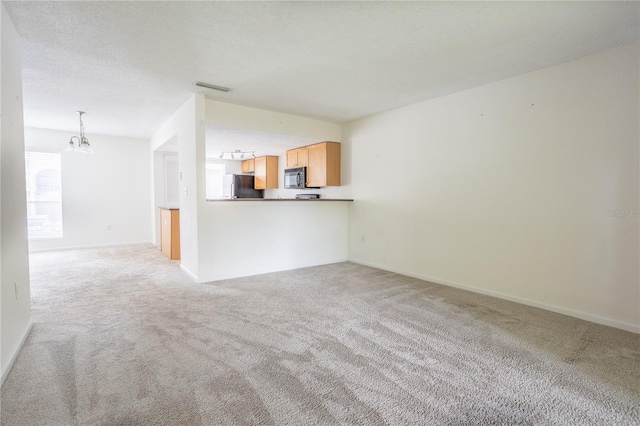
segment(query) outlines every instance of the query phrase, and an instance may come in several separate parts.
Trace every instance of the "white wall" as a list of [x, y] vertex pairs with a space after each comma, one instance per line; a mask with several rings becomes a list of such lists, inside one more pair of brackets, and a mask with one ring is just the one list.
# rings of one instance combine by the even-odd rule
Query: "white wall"
[[[434, 281], [470, 288], [626, 329], [640, 331], [639, 222], [639, 44], [635, 43], [556, 66], [352, 122], [345, 126], [343, 140], [351, 145], [354, 202], [350, 222], [350, 259]], [[631, 211], [632, 216], [608, 217], [605, 211]]]
[[[283, 201], [275, 202], [207, 202], [200, 196], [198, 209], [199, 255], [199, 268], [194, 278], [201, 282], [205, 281], [271, 272], [347, 260], [347, 227], [349, 202], [318, 202], [300, 203]], [[322, 140], [341, 141], [341, 128], [339, 124], [253, 108], [224, 103], [206, 99], [206, 124], [211, 125]], [[287, 194], [282, 198], [294, 198], [296, 190], [266, 190], [265, 197], [277, 198], [278, 194]], [[279, 187], [283, 187], [283, 172], [285, 165], [285, 153], [281, 153], [279, 160]], [[346, 187], [339, 187], [332, 194], [347, 192]], [[348, 166], [349, 162], [343, 162], [343, 177]], [[204, 158], [198, 156], [198, 162], [203, 162]]]
[[20, 42], [14, 26], [4, 6], [0, 4], [1, 34], [0, 32], [1, 71], [0, 134], [1, 138], [0, 149], [0, 201], [0, 276], [1, 280], [0, 305], [0, 327], [1, 331], [0, 346], [1, 383], [4, 381], [31, 327], [30, 291], [26, 207], [22, 89], [20, 51]]
[[327, 140], [339, 142], [341, 138], [341, 125], [325, 121], [282, 113], [206, 99], [206, 124], [229, 128], [247, 130], [321, 140]]
[[[346, 203], [338, 202], [329, 204], [315, 203], [288, 205], [292, 202], [274, 202], [287, 204], [270, 205], [254, 202], [212, 203], [206, 201], [205, 164], [206, 160], [205, 125], [211, 125], [327, 140], [339, 140], [341, 125], [208, 100], [201, 94], [194, 94], [151, 138], [150, 151], [155, 152], [177, 140], [181, 178], [180, 187], [181, 268], [198, 282], [248, 275], [345, 260], [347, 252], [347, 227], [348, 207]], [[300, 251], [294, 256], [286, 254], [290, 247], [299, 247], [303, 238], [312, 249]], [[155, 153], [152, 161], [154, 186], [158, 186], [159, 162]], [[314, 231], [306, 235], [298, 230], [307, 221], [318, 224]], [[252, 258], [250, 265], [243, 256], [242, 267], [238, 268], [238, 251]], [[158, 204], [159, 192], [154, 190], [154, 209]], [[153, 226], [157, 229], [157, 218]]]
[[[210, 125], [244, 130], [248, 130], [325, 141], [342, 142], [342, 128], [340, 124], [288, 114], [232, 104], [206, 99], [206, 123]], [[286, 152], [273, 152], [272, 155], [278, 155], [278, 189], [265, 190], [265, 198], [294, 198], [297, 193], [320, 193], [322, 198], [350, 198], [350, 152], [347, 146], [343, 146], [341, 153], [341, 186], [304, 190], [284, 189], [284, 170], [286, 166]]]
[[224, 164], [225, 168], [225, 174], [242, 174], [242, 170], [241, 161], [229, 160], [222, 160], [218, 158], [212, 157], [207, 157], [207, 162], [218, 164]]
[[65, 151], [70, 137], [75, 133], [54, 130], [26, 128], [25, 133], [25, 143], [28, 150], [55, 152], [61, 152], [63, 224], [63, 239], [53, 239], [31, 240], [29, 246], [32, 251], [78, 247], [148, 242], [152, 240], [149, 212], [151, 197], [149, 146], [149, 140], [88, 134], [87, 136], [95, 152], [93, 155]]
[[[160, 246], [160, 207], [178, 207], [180, 206], [169, 206], [165, 201], [165, 157], [179, 157], [177, 152], [154, 151], [153, 156], [154, 160], [153, 164], [154, 198], [154, 208], [152, 214], [155, 226], [152, 232], [154, 239], [154, 244]], [[206, 161], [225, 165], [225, 174], [241, 174], [241, 162], [229, 160], [222, 160], [218, 158], [209, 157]]]
[[344, 261], [348, 259], [347, 243], [348, 211], [349, 202], [333, 201], [329, 202], [315, 201], [222, 201], [206, 203], [204, 214], [207, 219], [201, 221], [201, 228], [200, 268], [197, 281], [202, 282], [239, 277]]
[[153, 202], [152, 221], [154, 225], [152, 231], [153, 239], [153, 243], [159, 246], [160, 244], [160, 208], [169, 208], [180, 207], [173, 205], [167, 205], [165, 182], [165, 163], [166, 157], [174, 157], [178, 160], [178, 156], [177, 152], [172, 152], [156, 151], [152, 153], [153, 162], [152, 166], [153, 172]]
[[164, 206], [165, 199], [164, 176], [164, 157], [165, 153], [156, 151], [157, 152], [151, 152], [152, 164], [151, 162], [153, 189], [153, 196], [152, 209], [150, 213], [152, 220], [152, 228], [150, 231], [153, 237], [153, 243], [159, 246], [160, 244], [160, 213], [159, 208]]
[[[181, 255], [181, 268], [195, 278], [198, 273], [198, 248], [199, 232], [198, 228], [199, 212], [199, 203], [205, 203], [205, 153], [204, 94], [193, 94], [173, 116], [156, 131], [152, 137], [150, 146], [151, 152], [158, 150], [165, 144], [175, 138], [178, 142], [178, 149], [180, 176], [180, 233]], [[159, 227], [159, 219], [154, 215], [154, 230]], [[158, 206], [161, 202], [155, 198], [153, 205]], [[157, 176], [159, 172], [155, 168], [152, 175]]]

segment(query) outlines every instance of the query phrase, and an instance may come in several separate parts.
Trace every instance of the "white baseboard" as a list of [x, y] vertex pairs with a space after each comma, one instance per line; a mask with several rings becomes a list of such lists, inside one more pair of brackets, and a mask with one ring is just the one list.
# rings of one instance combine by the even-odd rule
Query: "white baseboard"
[[16, 347], [12, 353], [8, 363], [5, 367], [1, 374], [0, 382], [0, 386], [4, 385], [5, 380], [12, 368], [18, 355], [24, 344], [33, 326], [33, 321], [34, 320], [30, 319], [28, 325], [23, 334], [18, 345]]
[[73, 246], [55, 247], [51, 248], [33, 249], [30, 248], [29, 251], [31, 253], [53, 251], [75, 250], [82, 249], [101, 248], [122, 246], [137, 245], [150, 245], [153, 243], [150, 241], [135, 241], [133, 242], [126, 242], [112, 243], [89, 245]]
[[180, 265], [180, 269], [195, 282], [197, 283], [201, 283], [200, 282], [197, 276], [184, 266], [181, 263]]
[[591, 322], [608, 326], [640, 334], [640, 325], [636, 325], [609, 319], [586, 313], [572, 310], [531, 300], [494, 291], [475, 287], [459, 283], [428, 276], [410, 273], [397, 269], [357, 259], [350, 259], [351, 262], [391, 272], [439, 284], [457, 288], [502, 299], [562, 314]]
[[350, 260], [346, 258], [338, 258], [336, 259], [326, 259], [318, 262], [314, 262], [296, 265], [290, 265], [284, 268], [277, 268], [254, 271], [250, 273], [240, 272], [235, 272], [205, 276], [205, 279], [196, 282], [202, 283], [207, 282], [213, 282], [223, 280], [247, 277], [280, 272], [298, 269], [332, 264], [344, 262], [348, 262]]

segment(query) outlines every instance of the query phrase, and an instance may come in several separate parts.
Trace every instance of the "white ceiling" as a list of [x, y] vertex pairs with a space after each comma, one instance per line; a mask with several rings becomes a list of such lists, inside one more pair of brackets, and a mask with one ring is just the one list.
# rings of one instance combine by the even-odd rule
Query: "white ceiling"
[[[78, 127], [76, 110], [85, 110], [86, 132], [147, 138], [195, 92], [204, 92], [213, 99], [339, 122], [346, 121], [560, 63], [639, 39], [639, 2], [203, 2], [141, 2], [119, 1], [29, 2], [3, 1], [22, 38], [23, 88], [26, 126], [75, 131]], [[233, 88], [227, 93], [195, 88], [193, 81], [202, 81]]]

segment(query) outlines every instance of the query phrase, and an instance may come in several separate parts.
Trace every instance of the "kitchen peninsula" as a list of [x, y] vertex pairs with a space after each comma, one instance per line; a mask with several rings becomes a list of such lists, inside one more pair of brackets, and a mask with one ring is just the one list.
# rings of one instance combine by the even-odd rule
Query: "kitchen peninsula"
[[[355, 201], [341, 201], [351, 198], [350, 152], [343, 142], [341, 124], [220, 102], [196, 93], [153, 135], [151, 145], [154, 155], [154, 203], [158, 208], [166, 198], [166, 152], [175, 145], [179, 172], [171, 175], [177, 182], [180, 214], [181, 269], [195, 281], [200, 283], [344, 261], [348, 259], [348, 220]], [[232, 194], [225, 198], [227, 175], [250, 175], [254, 177], [253, 190], [262, 191], [265, 198], [258, 201], [251, 198], [232, 199]], [[297, 169], [306, 167], [307, 179], [295, 179], [296, 187], [287, 178], [287, 169]], [[293, 199], [299, 193], [320, 193], [321, 200]], [[156, 226], [157, 242], [160, 238], [160, 226]], [[156, 224], [160, 223], [160, 212], [156, 211]]]
[[307, 199], [285, 198], [236, 198], [234, 199], [207, 199], [207, 202], [268, 202], [272, 201], [283, 202], [289, 201], [298, 202], [313, 202], [311, 201], [319, 202], [336, 202], [341, 201], [352, 202], [354, 199], [337, 199], [325, 198]]
[[205, 282], [345, 261], [348, 259], [348, 217], [352, 200], [325, 199], [311, 200], [275, 199], [245, 199], [217, 200], [204, 203], [204, 214], [199, 215], [200, 237], [200, 256], [207, 261], [200, 263], [198, 281]]

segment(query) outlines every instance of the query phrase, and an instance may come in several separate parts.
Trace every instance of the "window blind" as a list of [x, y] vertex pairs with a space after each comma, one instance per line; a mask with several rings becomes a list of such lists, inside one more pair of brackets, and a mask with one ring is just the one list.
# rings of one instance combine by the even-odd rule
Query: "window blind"
[[25, 156], [26, 186], [27, 212], [28, 235], [29, 239], [61, 238], [63, 234], [61, 175], [61, 168], [60, 153], [26, 151]]

